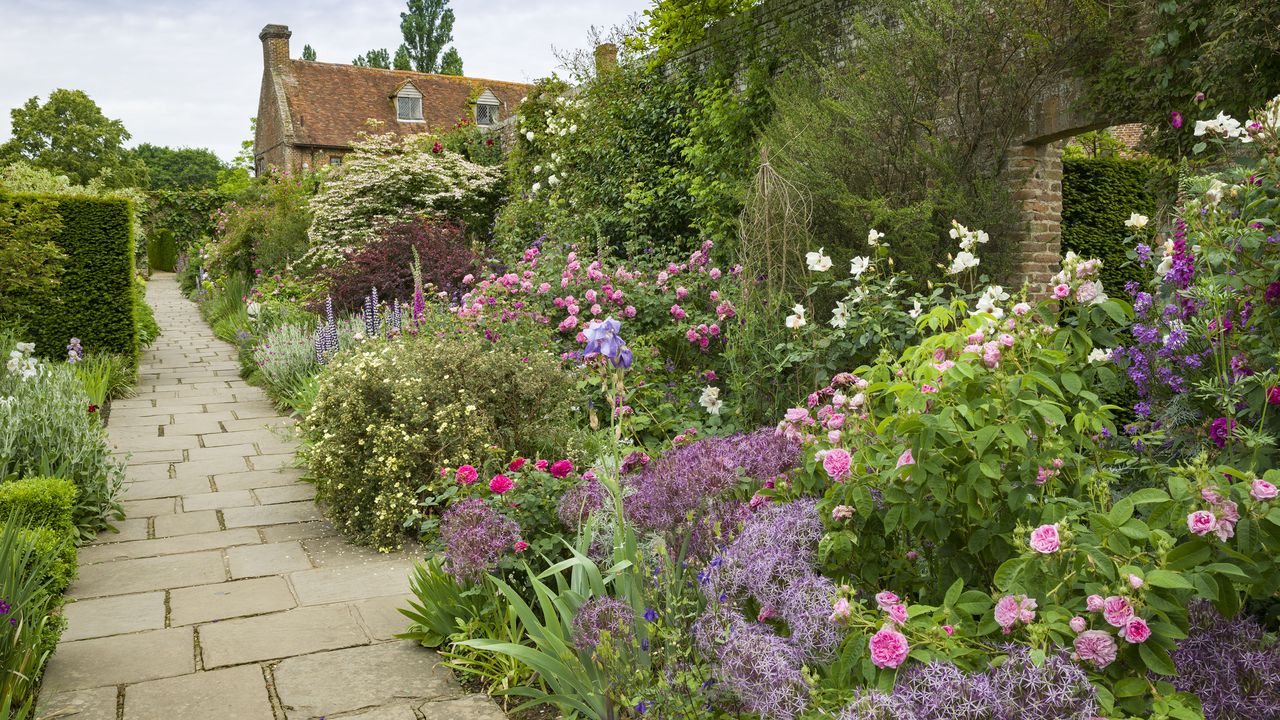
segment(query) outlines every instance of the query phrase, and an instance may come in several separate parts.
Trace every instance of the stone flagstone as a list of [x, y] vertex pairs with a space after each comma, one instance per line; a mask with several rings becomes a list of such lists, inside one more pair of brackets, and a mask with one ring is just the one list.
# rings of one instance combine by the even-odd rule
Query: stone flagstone
[[387, 556], [345, 544], [314, 505], [314, 486], [301, 481], [304, 471], [293, 466], [293, 420], [277, 416], [264, 392], [240, 380], [235, 350], [213, 337], [194, 306], [180, 295], [171, 274], [156, 274], [147, 291], [164, 334], [142, 357], [137, 396], [113, 406], [108, 432], [115, 451], [130, 464], [121, 502], [128, 516], [118, 534], [104, 533], [79, 551], [79, 573], [64, 611], [69, 626], [47, 668], [38, 717], [80, 720], [285, 720], [326, 717], [347, 720], [501, 720], [498, 705], [483, 696], [465, 696], [434, 652], [393, 637], [409, 627], [397, 608], [406, 607], [414, 551]]

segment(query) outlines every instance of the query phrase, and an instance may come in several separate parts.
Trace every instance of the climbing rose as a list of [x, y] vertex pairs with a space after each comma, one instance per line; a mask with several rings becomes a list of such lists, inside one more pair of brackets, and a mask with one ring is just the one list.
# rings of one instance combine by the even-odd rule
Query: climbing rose
[[1106, 621], [1114, 627], [1125, 627], [1133, 617], [1133, 611], [1130, 602], [1125, 598], [1121, 596], [1109, 596], [1104, 601], [1103, 614]]
[[906, 637], [898, 631], [886, 626], [877, 631], [869, 640], [871, 658], [874, 665], [881, 668], [898, 668], [907, 657], [910, 648]]
[[529, 544], [522, 540], [516, 542], [512, 548], [517, 552], [521, 552], [529, 548]]
[[514, 482], [505, 475], [499, 474], [493, 477], [489, 483], [489, 490], [497, 494], [503, 494], [514, 488]]
[[1070, 286], [1066, 284], [1059, 284], [1053, 288], [1053, 297], [1056, 299], [1066, 299], [1070, 294]]
[[1187, 518], [1188, 527], [1191, 532], [1198, 535], [1205, 535], [1213, 531], [1217, 526], [1217, 520], [1213, 513], [1205, 510], [1200, 510], [1189, 514]]
[[848, 452], [842, 449], [837, 448], [826, 452], [823, 458], [822, 464], [824, 469], [833, 480], [841, 480], [849, 475], [852, 459]]
[[1060, 547], [1060, 541], [1057, 526], [1056, 524], [1047, 524], [1038, 527], [1032, 531], [1029, 543], [1032, 550], [1044, 554], [1051, 554], [1058, 551]]
[[1091, 663], [1099, 668], [1105, 668], [1115, 660], [1117, 649], [1114, 639], [1111, 634], [1100, 630], [1091, 630], [1082, 633], [1075, 638], [1074, 645], [1075, 653], [1080, 659]]
[[477, 471], [472, 465], [461, 465], [456, 472], [456, 479], [459, 484], [466, 485], [470, 485], [476, 482], [478, 475]]
[[1151, 631], [1145, 621], [1139, 617], [1134, 617], [1129, 622], [1120, 632], [1121, 637], [1132, 644], [1138, 644], [1142, 643], [1150, 637]]
[[1255, 479], [1252, 484], [1250, 492], [1251, 496], [1256, 500], [1261, 501], [1271, 500], [1277, 497], [1278, 491], [1277, 487], [1273, 484], [1267, 481], [1260, 479]]
[[563, 478], [572, 472], [573, 466], [570, 460], [564, 459], [551, 464], [549, 471], [552, 476], [556, 478]]
[[1069, 625], [1073, 631], [1079, 633], [1084, 631], [1087, 626], [1087, 622], [1083, 617], [1075, 616], [1069, 621]]
[[544, 459], [540, 459], [535, 462], [535, 468], [539, 471], [547, 472], [548, 465], [548, 461]]

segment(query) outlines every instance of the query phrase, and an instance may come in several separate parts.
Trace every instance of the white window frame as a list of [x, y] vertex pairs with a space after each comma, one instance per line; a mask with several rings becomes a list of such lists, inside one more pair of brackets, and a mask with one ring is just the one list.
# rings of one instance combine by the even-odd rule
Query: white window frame
[[[395, 98], [397, 118], [398, 122], [425, 122], [425, 117], [423, 111], [423, 95], [411, 84], [407, 84], [399, 90]], [[417, 113], [417, 117], [407, 116], [402, 112], [403, 107], [402, 104], [406, 100], [411, 102], [411, 109], [416, 107]]]
[[[500, 102], [497, 98], [490, 90], [486, 89], [479, 97], [476, 102], [475, 113], [475, 117], [477, 125], [486, 127], [498, 124], [499, 120], [499, 116]], [[483, 124], [480, 120], [480, 107], [485, 107], [489, 108], [489, 122]]]

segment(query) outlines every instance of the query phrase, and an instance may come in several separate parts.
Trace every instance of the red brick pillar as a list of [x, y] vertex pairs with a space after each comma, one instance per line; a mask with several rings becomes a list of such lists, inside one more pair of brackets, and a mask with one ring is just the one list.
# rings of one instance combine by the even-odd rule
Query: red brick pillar
[[1011, 148], [1006, 159], [1005, 174], [1013, 198], [1020, 208], [1021, 214], [1014, 234], [1016, 245], [1013, 267], [1015, 279], [1026, 283], [1034, 297], [1048, 294], [1050, 278], [1059, 271], [1061, 258], [1062, 180], [1062, 149], [1064, 140], [1036, 145], [1022, 145]]

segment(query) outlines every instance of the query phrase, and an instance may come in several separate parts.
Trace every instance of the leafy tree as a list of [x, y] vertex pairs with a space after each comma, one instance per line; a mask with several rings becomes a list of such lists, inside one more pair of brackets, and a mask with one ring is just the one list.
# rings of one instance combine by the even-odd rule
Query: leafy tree
[[643, 12], [647, 19], [641, 30], [641, 34], [632, 39], [631, 43], [649, 52], [654, 65], [662, 64], [680, 50], [696, 43], [703, 38], [707, 29], [720, 20], [746, 10], [757, 4], [757, 0], [662, 0]]
[[412, 70], [412, 64], [406, 44], [402, 44], [397, 50], [393, 62], [393, 68], [396, 70], [407, 71]]
[[109, 187], [146, 186], [146, 166], [123, 146], [131, 136], [120, 121], [106, 117], [96, 103], [82, 90], [57, 89], [51, 93], [47, 102], [41, 106], [38, 96], [30, 98], [23, 106], [12, 109], [12, 138], [0, 147], [0, 161], [29, 160], [33, 165], [65, 174], [76, 183], [83, 185], [98, 177]]
[[353, 65], [360, 67], [365, 67], [386, 69], [390, 69], [390, 57], [389, 52], [385, 49], [372, 49], [365, 54], [356, 57], [353, 61]]
[[177, 149], [143, 143], [133, 150], [133, 156], [144, 163], [148, 171], [151, 189], [191, 190], [208, 189], [216, 186], [225, 164], [212, 151], [202, 148], [181, 148]]
[[247, 188], [251, 183], [251, 179], [255, 169], [255, 156], [256, 116], [250, 119], [250, 130], [248, 139], [242, 141], [240, 151], [230, 164], [225, 167], [219, 174], [217, 180], [217, 188], [222, 194], [233, 195]]
[[[455, 18], [453, 10], [448, 8], [449, 0], [407, 0], [408, 12], [401, 13], [401, 28], [407, 52], [416, 71], [426, 73], [442, 72], [440, 60], [442, 52], [447, 44], [452, 41], [452, 29]], [[462, 60], [458, 57], [457, 66], [460, 72]]]
[[450, 47], [442, 57], [439, 70], [440, 74], [456, 76], [463, 76], [463, 65], [461, 57], [456, 48]]
[[302, 59], [306, 61], [316, 61], [316, 53], [313, 47], [308, 44], [306, 44], [303, 49], [302, 55]]

